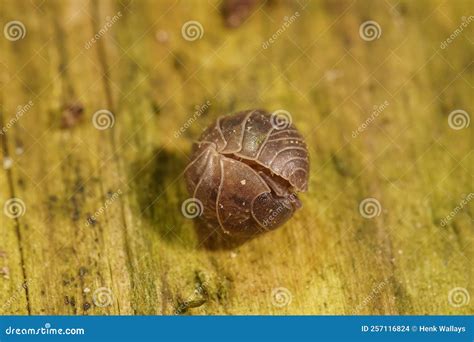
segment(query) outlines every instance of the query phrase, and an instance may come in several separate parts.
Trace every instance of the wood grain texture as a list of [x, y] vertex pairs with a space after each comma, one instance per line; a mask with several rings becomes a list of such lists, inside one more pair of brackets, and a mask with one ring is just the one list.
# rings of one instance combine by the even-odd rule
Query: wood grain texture
[[[449, 112], [464, 109], [472, 118], [473, 106], [472, 22], [444, 48], [439, 47], [462, 23], [462, 17], [470, 18], [473, 1], [273, 1], [257, 3], [250, 17], [237, 29], [224, 26], [219, 1], [1, 1], [1, 27], [14, 19], [23, 22], [27, 36], [14, 42], [0, 36], [1, 93], [0, 108], [3, 168], [0, 172], [0, 205], [15, 197], [24, 202], [26, 213], [14, 219], [0, 214], [0, 314], [11, 314], [341, 314], [474, 314], [473, 299], [459, 307], [450, 303], [448, 294], [457, 287], [474, 296], [472, 261], [474, 236], [472, 201], [460, 205], [473, 191], [472, 125], [456, 131], [448, 125]], [[206, 238], [196, 230], [196, 222], [181, 215], [181, 203], [188, 198], [182, 174], [190, 154], [190, 147], [204, 129], [220, 115], [250, 108], [285, 109], [291, 113], [293, 121], [307, 140], [312, 164], [309, 191], [301, 196], [303, 208], [282, 228], [232, 249], [206, 249]], [[182, 38], [181, 27], [189, 20], [196, 20], [203, 26], [203, 38], [191, 42]], [[365, 42], [358, 33], [361, 23], [374, 19], [382, 29], [380, 38]], [[366, 198], [376, 198], [382, 207], [379, 215], [371, 219], [361, 216], [358, 205]], [[100, 131], [93, 124], [93, 114], [104, 108], [114, 114], [114, 127]], [[292, 299], [279, 306], [276, 290]], [[211, 105], [201, 115], [194, 112], [208, 100]], [[440, 221], [458, 207], [457, 213], [443, 226]], [[298, 12], [296, 19], [284, 27], [284, 20]], [[30, 107], [19, 117], [16, 112], [31, 101]], [[192, 123], [176, 138], [177, 133], [191, 118]], [[374, 116], [374, 105], [385, 108]]]

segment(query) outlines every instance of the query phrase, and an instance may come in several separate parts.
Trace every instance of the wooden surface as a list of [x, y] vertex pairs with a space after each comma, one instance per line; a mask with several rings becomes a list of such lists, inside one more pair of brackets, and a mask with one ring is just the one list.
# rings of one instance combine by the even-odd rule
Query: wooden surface
[[[1, 127], [13, 120], [17, 106], [34, 103], [1, 137], [4, 166], [0, 173], [0, 205], [15, 197], [24, 202], [26, 213], [17, 218], [0, 215], [0, 314], [474, 314], [474, 295], [472, 258], [474, 245], [472, 201], [462, 207], [444, 227], [440, 222], [473, 191], [472, 126], [455, 131], [448, 124], [448, 114], [457, 109], [473, 115], [473, 22], [444, 49], [440, 46], [472, 12], [473, 1], [274, 1], [256, 4], [251, 16], [235, 29], [225, 27], [217, 1], [1, 1], [1, 26], [12, 20], [23, 22], [27, 36], [14, 42], [1, 37]], [[188, 196], [181, 173], [188, 160], [192, 143], [218, 115], [255, 107], [290, 112], [294, 123], [305, 134], [311, 155], [310, 191], [301, 196], [304, 207], [282, 228], [232, 249], [210, 249], [195, 228], [195, 221], [182, 216], [181, 204]], [[93, 126], [93, 114], [104, 108], [114, 113], [114, 127], [100, 131]], [[203, 38], [191, 42], [182, 38], [181, 26], [191, 19], [203, 26]], [[380, 38], [365, 42], [358, 33], [361, 23], [374, 19], [381, 27]], [[375, 198], [381, 205], [380, 216], [364, 219], [358, 207], [365, 198]], [[177, 139], [175, 134], [208, 99], [212, 105]], [[118, 11], [122, 14], [89, 49], [86, 44]], [[353, 134], [385, 100], [388, 104], [359, 134]], [[297, 12], [301, 15], [282, 31], [283, 21]], [[261, 45], [275, 34], [277, 38], [265, 50]]]

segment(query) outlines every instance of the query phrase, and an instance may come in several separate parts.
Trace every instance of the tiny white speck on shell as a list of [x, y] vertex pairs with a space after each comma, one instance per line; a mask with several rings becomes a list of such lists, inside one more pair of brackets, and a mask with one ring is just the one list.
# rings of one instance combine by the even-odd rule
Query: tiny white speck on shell
[[239, 182], [243, 185], [247, 184], [246, 183], [246, 180], [244, 179]]
[[85, 293], [89, 293], [90, 291], [90, 289], [88, 288], [84, 288], [83, 292]]

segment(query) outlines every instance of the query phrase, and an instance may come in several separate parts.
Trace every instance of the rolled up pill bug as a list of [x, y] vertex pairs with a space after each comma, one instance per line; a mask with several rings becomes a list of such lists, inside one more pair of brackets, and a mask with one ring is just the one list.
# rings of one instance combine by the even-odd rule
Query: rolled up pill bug
[[291, 123], [290, 117], [271, 114], [263, 110], [248, 110], [234, 114], [219, 117], [214, 124], [204, 131], [198, 142], [194, 144], [191, 160], [185, 171], [185, 176], [188, 190], [193, 200], [199, 204], [202, 218], [213, 227], [220, 228], [227, 235], [244, 237], [251, 236], [277, 228], [287, 221], [301, 205], [296, 193], [306, 191], [308, 186], [309, 164], [309, 155], [303, 137]]

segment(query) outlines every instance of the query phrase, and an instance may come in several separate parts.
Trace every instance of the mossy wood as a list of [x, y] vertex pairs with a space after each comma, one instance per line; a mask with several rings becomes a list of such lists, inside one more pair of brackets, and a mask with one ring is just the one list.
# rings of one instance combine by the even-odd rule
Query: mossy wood
[[[272, 1], [256, 4], [250, 17], [241, 26], [231, 29], [224, 25], [218, 1], [1, 1], [1, 25], [17, 19], [25, 25], [27, 35], [13, 42], [1, 35], [1, 122], [7, 133], [1, 135], [3, 166], [0, 173], [0, 205], [12, 197], [24, 201], [26, 212], [16, 219], [0, 214], [0, 314], [352, 314], [474, 314], [473, 301], [457, 308], [448, 298], [451, 290], [461, 287], [474, 296], [472, 258], [473, 248], [472, 202], [462, 206], [445, 224], [440, 224], [473, 190], [472, 126], [455, 131], [448, 125], [448, 114], [457, 109], [473, 114], [473, 23], [442, 49], [441, 45], [472, 12], [472, 1]], [[290, 111], [294, 123], [306, 138], [311, 160], [310, 190], [300, 196], [303, 206], [284, 227], [230, 249], [209, 247], [194, 221], [181, 215], [181, 204], [188, 196], [182, 174], [189, 157], [192, 143], [217, 116], [249, 108], [282, 109]], [[93, 114], [103, 108], [114, 114], [114, 127], [100, 131], [93, 124]], [[360, 38], [359, 26], [370, 19], [381, 25], [380, 38], [369, 41]], [[193, 19], [203, 26], [203, 37], [193, 41], [182, 39], [182, 25]], [[382, 205], [378, 217], [363, 218], [358, 207], [365, 198], [374, 198]], [[15, 112], [31, 101], [30, 107], [19, 118]], [[208, 101], [211, 105], [204, 111], [196, 110]]]

